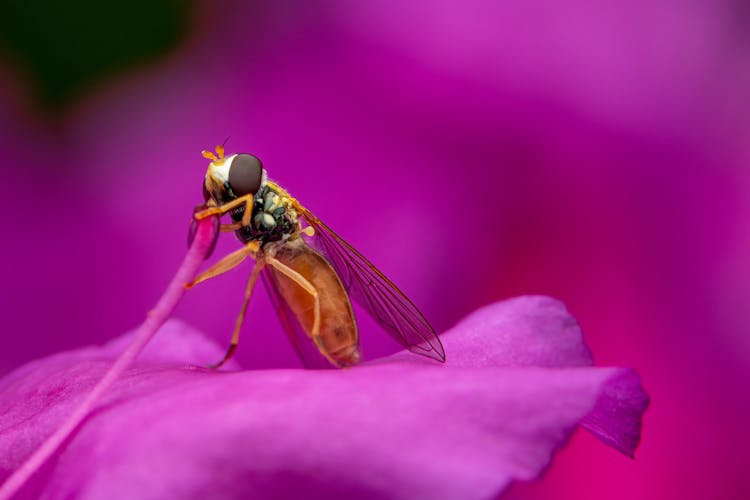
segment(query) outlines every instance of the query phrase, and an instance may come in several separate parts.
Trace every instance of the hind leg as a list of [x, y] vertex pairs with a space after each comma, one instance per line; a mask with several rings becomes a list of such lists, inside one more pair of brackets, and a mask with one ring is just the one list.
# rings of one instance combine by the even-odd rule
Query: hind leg
[[337, 368], [342, 366], [331, 354], [324, 343], [320, 333], [321, 313], [320, 296], [319, 292], [306, 278], [296, 271], [278, 260], [270, 256], [266, 258], [269, 265], [285, 275], [310, 294], [314, 300], [314, 319], [310, 336], [322, 355]]

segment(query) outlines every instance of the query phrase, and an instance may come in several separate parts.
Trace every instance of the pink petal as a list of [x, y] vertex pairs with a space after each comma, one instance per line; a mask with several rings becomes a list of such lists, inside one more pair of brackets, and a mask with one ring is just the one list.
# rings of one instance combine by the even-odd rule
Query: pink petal
[[[572, 321], [556, 301], [533, 297], [516, 299], [484, 308], [444, 335], [450, 362], [446, 366], [423, 362], [414, 356], [338, 371], [274, 370], [235, 372], [217, 372], [190, 366], [175, 366], [175, 358], [203, 365], [223, 352], [181, 323], [168, 323], [137, 366], [129, 371], [61, 451], [23, 492], [30, 494], [108, 498], [170, 497], [174, 498], [327, 495], [445, 498], [489, 497], [500, 493], [512, 480], [536, 478], [576, 426], [629, 371], [620, 369], [568, 366], [584, 358], [571, 329]], [[114, 344], [61, 354], [27, 365], [0, 381], [0, 468], [6, 476], [71, 409], [107, 366], [103, 361], [116, 355]], [[567, 354], [559, 359], [543, 343], [533, 341], [537, 333], [551, 346], [559, 342]], [[543, 364], [549, 356], [558, 360], [548, 366], [531, 366], [536, 358]], [[529, 336], [529, 354], [516, 336]], [[503, 355], [523, 362], [501, 365]], [[626, 419], [635, 413], [641, 410], [625, 408]], [[477, 342], [485, 347], [480, 351], [473, 350]], [[495, 352], [500, 345], [510, 353]]]
[[[583, 342], [580, 328], [563, 303], [547, 296], [521, 296], [490, 305], [475, 311], [453, 328], [440, 336], [447, 354], [447, 366], [460, 368], [473, 367], [530, 366], [555, 367], [589, 366], [593, 364], [591, 353]], [[415, 359], [410, 353], [403, 352], [393, 355], [389, 359]]]
[[[525, 366], [560, 367], [593, 366], [593, 360], [590, 352], [584, 343], [579, 325], [561, 302], [546, 296], [522, 296], [487, 306], [475, 312], [440, 337], [448, 354], [446, 365], [452, 367], [480, 367]], [[642, 422], [641, 417], [649, 402], [636, 372], [624, 369], [605, 384], [594, 407], [580, 424], [605, 443], [632, 457], [639, 442]], [[413, 355], [402, 352], [387, 358], [407, 361]]]

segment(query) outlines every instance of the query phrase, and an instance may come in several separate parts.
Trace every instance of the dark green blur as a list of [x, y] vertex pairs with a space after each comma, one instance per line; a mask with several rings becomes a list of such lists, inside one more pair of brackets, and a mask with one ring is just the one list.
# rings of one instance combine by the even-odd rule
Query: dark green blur
[[121, 73], [157, 59], [173, 50], [186, 35], [191, 2], [183, 0], [0, 0], [0, 55], [31, 87], [37, 106], [51, 113], [62, 111], [93, 86]]

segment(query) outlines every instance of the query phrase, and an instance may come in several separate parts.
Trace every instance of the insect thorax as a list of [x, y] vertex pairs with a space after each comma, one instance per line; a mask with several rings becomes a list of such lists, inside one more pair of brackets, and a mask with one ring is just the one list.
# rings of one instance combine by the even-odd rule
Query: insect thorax
[[[245, 242], [253, 240], [257, 240], [264, 243], [282, 240], [295, 233], [298, 229], [298, 215], [287, 198], [274, 191], [268, 186], [264, 184], [254, 197], [252, 217], [251, 216], [250, 224], [234, 231], [239, 240]], [[245, 211], [244, 205], [230, 213], [233, 221], [240, 222]]]

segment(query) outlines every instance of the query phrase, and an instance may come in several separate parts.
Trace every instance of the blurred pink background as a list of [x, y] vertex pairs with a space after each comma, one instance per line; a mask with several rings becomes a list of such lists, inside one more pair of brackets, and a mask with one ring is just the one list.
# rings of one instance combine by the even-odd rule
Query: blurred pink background
[[[382, 1], [249, 4], [229, 1], [198, 5], [193, 13], [188, 38], [166, 57], [103, 83], [55, 120], [36, 112], [23, 79], [10, 65], [0, 67], [0, 141], [5, 238], [0, 253], [6, 266], [0, 291], [3, 325], [0, 374], [41, 355], [110, 339], [140, 323], [183, 257], [191, 208], [201, 202], [201, 184], [206, 165], [199, 152], [229, 139], [227, 150], [251, 152], [262, 158], [269, 174], [389, 274], [442, 332], [482, 304], [521, 294], [548, 294], [564, 300], [579, 320], [599, 365], [635, 366], [652, 398], [640, 447], [633, 462], [580, 431], [539, 482], [515, 485], [508, 494], [512, 499], [573, 498], [750, 498], [748, 467], [750, 400], [750, 169], [750, 11], [743, 2], [566, 2], [400, 2]], [[176, 314], [223, 344], [229, 341], [249, 266], [192, 290]], [[262, 291], [254, 297], [236, 358], [247, 368], [299, 366]], [[393, 352], [399, 347], [369, 322], [362, 321], [362, 343], [366, 358]], [[233, 236], [224, 235], [213, 258], [238, 248]]]

